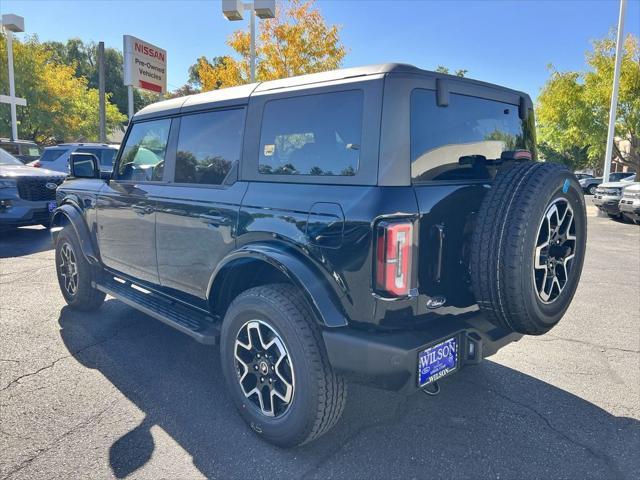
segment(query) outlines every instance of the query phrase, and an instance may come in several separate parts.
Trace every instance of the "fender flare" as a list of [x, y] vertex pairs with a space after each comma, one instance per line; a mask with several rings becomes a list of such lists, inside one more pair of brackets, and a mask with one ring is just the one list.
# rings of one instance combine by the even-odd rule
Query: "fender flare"
[[233, 264], [247, 259], [258, 260], [267, 263], [277, 269], [287, 277], [304, 295], [320, 323], [324, 326], [332, 328], [348, 326], [348, 322], [337, 301], [337, 296], [323, 281], [319, 281], [320, 273], [306, 262], [299, 258], [293, 253], [283, 248], [267, 244], [250, 244], [242, 247], [226, 256], [219, 264], [210, 279], [207, 292], [207, 298], [216, 286], [216, 281], [222, 277], [221, 273], [228, 269], [233, 268]]
[[91, 234], [82, 214], [79, 209], [71, 204], [67, 203], [55, 209], [52, 215], [51, 227], [52, 226], [51, 232], [54, 244], [60, 229], [54, 227], [60, 227], [65, 219], [72, 227], [79, 240], [82, 252], [85, 257], [90, 264], [95, 265], [100, 263], [99, 255], [91, 239]]

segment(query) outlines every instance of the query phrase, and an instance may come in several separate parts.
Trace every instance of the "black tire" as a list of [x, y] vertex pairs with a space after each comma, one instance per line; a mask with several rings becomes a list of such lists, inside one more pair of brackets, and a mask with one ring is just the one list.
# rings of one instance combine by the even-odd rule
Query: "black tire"
[[[56, 241], [55, 250], [56, 272], [61, 292], [67, 304], [72, 308], [83, 311], [92, 311], [98, 309], [104, 301], [105, 297], [104, 293], [92, 287], [92, 283], [97, 277], [98, 269], [87, 262], [81, 250], [76, 234], [68, 227], [62, 230], [58, 235]], [[72, 257], [76, 266], [74, 270], [76, 274], [74, 282], [75, 288], [71, 289], [67, 283], [70, 272], [65, 268], [66, 256]], [[64, 252], [70, 252], [67, 256]]]
[[[587, 226], [584, 198], [578, 181], [569, 170], [558, 164], [523, 162], [505, 170], [497, 175], [478, 212], [471, 245], [470, 271], [473, 290], [478, 304], [487, 317], [497, 326], [525, 334], [537, 335], [545, 333], [558, 323], [566, 311], [575, 293], [581, 273], [585, 254]], [[556, 236], [546, 219], [555, 204], [557, 210], [572, 211], [574, 240], [568, 241]], [[546, 231], [548, 231], [547, 242], [553, 245], [556, 237], [562, 245], [547, 247], [545, 266], [535, 268], [535, 256], [543, 258]], [[557, 267], [567, 272], [562, 288], [555, 286]], [[548, 277], [551, 282], [551, 294], [548, 298], [541, 285], [548, 285]], [[566, 267], [556, 265], [556, 254], [560, 259]]]
[[595, 195], [597, 187], [597, 185], [590, 185], [587, 190], [589, 195]]
[[[231, 304], [225, 317], [221, 333], [221, 365], [232, 398], [241, 415], [252, 429], [270, 443], [286, 448], [304, 444], [326, 433], [340, 419], [346, 400], [346, 384], [342, 377], [334, 373], [328, 361], [320, 329], [298, 291], [288, 284], [271, 284], [250, 289], [239, 295]], [[253, 402], [258, 399], [255, 394], [249, 398], [245, 394], [240, 382], [242, 369], [235, 359], [236, 338], [250, 322], [257, 320], [263, 322], [281, 339], [288, 353], [293, 377], [292, 399], [282, 414], [269, 417]], [[276, 411], [272, 404], [271, 410]]]

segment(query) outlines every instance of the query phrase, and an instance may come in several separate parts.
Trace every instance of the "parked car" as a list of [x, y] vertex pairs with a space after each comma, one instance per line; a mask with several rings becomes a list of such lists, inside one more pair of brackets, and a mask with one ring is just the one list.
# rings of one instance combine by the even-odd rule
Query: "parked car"
[[50, 147], [46, 147], [42, 155], [37, 161], [30, 163], [30, 166], [46, 168], [68, 174], [69, 170], [69, 156], [74, 152], [94, 154], [98, 158], [101, 172], [110, 173], [113, 168], [113, 161], [118, 150], [111, 145], [96, 143], [65, 143]]
[[38, 159], [41, 154], [41, 149], [35, 142], [26, 140], [16, 140], [16, 141], [5, 138], [0, 138], [0, 148], [4, 150], [16, 158], [17, 158], [23, 163], [27, 163]]
[[[579, 179], [579, 182], [584, 192], [591, 195], [595, 195], [597, 187], [603, 182], [603, 178], [589, 178]], [[618, 182], [624, 180], [628, 180], [633, 181], [635, 178], [635, 172], [615, 172], [610, 174], [609, 179], [610, 182]]]
[[0, 148], [0, 231], [21, 226], [41, 224], [48, 227], [50, 220], [51, 213], [56, 207], [55, 195], [56, 189], [63, 181], [65, 177], [58, 172], [26, 166], [19, 159]]
[[637, 224], [640, 224], [640, 182], [636, 182], [624, 187], [622, 193], [622, 197], [619, 203], [619, 209], [623, 216], [629, 220]]
[[594, 178], [593, 175], [584, 173], [574, 173], [574, 174], [578, 180], [581, 180], [590, 178]]
[[597, 206], [599, 210], [605, 213], [612, 218], [622, 218], [621, 212], [619, 208], [619, 203], [622, 197], [622, 190], [633, 182], [633, 177], [629, 177], [621, 181], [603, 183], [597, 188], [592, 202]]
[[479, 362], [524, 335], [542, 335], [558, 323], [571, 302], [581, 273], [586, 243], [585, 203], [577, 178], [562, 165], [536, 162], [533, 108], [528, 94], [468, 79], [425, 71], [408, 65], [389, 64], [327, 72], [212, 91], [146, 106], [132, 118], [110, 180], [99, 180], [97, 160], [89, 154], [71, 155], [71, 177], [59, 189], [53, 229], [58, 280], [63, 296], [72, 309], [99, 309], [107, 293], [205, 344], [220, 344], [220, 367], [234, 403], [249, 426], [269, 442], [287, 447], [311, 441], [329, 430], [341, 415], [346, 399], [346, 378], [405, 393], [435, 389], [440, 378]]

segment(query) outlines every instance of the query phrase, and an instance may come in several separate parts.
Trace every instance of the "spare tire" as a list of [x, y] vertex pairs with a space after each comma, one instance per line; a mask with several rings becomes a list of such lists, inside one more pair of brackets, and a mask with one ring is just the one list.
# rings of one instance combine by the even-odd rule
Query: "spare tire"
[[473, 292], [480, 308], [496, 326], [525, 334], [538, 335], [549, 331], [562, 317], [573, 299], [583, 267], [587, 231], [585, 205], [580, 185], [574, 175], [562, 165], [527, 161], [517, 163], [499, 172], [481, 204], [475, 222], [470, 255], [470, 272]]

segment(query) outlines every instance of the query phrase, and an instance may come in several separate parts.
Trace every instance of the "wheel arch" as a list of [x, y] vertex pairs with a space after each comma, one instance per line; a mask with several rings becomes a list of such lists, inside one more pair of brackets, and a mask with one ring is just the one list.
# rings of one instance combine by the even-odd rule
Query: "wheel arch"
[[91, 239], [91, 234], [82, 214], [79, 209], [70, 203], [65, 203], [54, 210], [51, 219], [51, 233], [54, 244], [61, 229], [69, 225], [72, 227], [79, 240], [82, 252], [84, 256], [90, 264], [97, 265], [100, 261], [98, 253]]
[[222, 317], [233, 298], [246, 289], [269, 283], [290, 283], [300, 291], [320, 324], [326, 327], [339, 327], [348, 325], [347, 319], [340, 307], [335, 295], [320, 277], [321, 273], [314, 267], [283, 247], [267, 244], [252, 244], [246, 245], [230, 254], [221, 261], [209, 282], [207, 298], [213, 310]]

